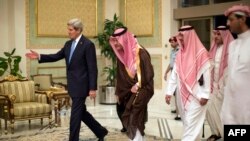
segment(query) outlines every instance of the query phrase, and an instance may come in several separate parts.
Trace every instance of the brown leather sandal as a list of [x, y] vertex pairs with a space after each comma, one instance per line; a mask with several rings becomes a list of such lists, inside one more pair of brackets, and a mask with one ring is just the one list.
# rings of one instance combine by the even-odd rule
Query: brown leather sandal
[[206, 140], [209, 141], [215, 141], [221, 138], [221, 137], [216, 135], [212, 135]]

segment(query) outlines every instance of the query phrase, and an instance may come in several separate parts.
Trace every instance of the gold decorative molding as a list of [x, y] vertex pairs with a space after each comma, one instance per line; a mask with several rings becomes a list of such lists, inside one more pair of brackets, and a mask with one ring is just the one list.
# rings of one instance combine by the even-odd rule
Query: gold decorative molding
[[26, 33], [26, 48], [29, 48], [30, 44], [30, 26], [29, 28], [30, 24], [29, 25], [30, 22], [30, 18], [29, 11], [30, 13], [29, 3], [30, 5], [29, 0], [25, 0], [25, 12], [26, 26], [25, 25]]
[[[42, 66], [38, 66], [40, 67], [37, 67], [37, 74], [43, 74], [39, 72], [42, 70], [49, 70], [62, 69], [65, 71], [66, 71], [66, 66], [44, 66], [46, 67]], [[64, 76], [56, 76], [59, 77], [66, 77]], [[66, 75], [66, 74], [65, 73], [65, 75]]]
[[106, 83], [105, 78], [105, 74], [103, 72], [103, 68], [107, 65], [104, 57], [100, 55], [97, 55], [97, 59], [98, 71], [98, 85], [105, 85]]
[[125, 23], [128, 28], [137, 36], [153, 36], [154, 32], [154, 1], [152, 0], [125, 0]]
[[[62, 60], [58, 62], [48, 63], [44, 63], [40, 64], [36, 61], [38, 60], [33, 60], [27, 59], [27, 76], [38, 74], [52, 74], [53, 78], [53, 80], [56, 80], [56, 82], [63, 82], [67, 83], [66, 80], [66, 68], [64, 60]], [[105, 80], [105, 75], [103, 75], [103, 69], [106, 65], [105, 59], [103, 56], [97, 55], [98, 74], [98, 85], [102, 85], [106, 83]]]
[[67, 33], [65, 28], [67, 23], [69, 19], [76, 18], [78, 18], [83, 21], [84, 26], [83, 33], [85, 35], [88, 37], [93, 37], [97, 35], [97, 0], [62, 0], [36, 0], [36, 12], [37, 32], [37, 36], [40, 37], [67, 37]]
[[[152, 31], [152, 35], [145, 35], [147, 34], [142, 35], [142, 34], [138, 36], [138, 33], [135, 33], [126, 23], [129, 17], [128, 16], [126, 12], [126, 6], [125, 1], [127, 3], [128, 0], [120, 0], [119, 5], [120, 12], [120, 16], [119, 16], [122, 22], [128, 27], [129, 31], [135, 34], [139, 38], [137, 38], [140, 44], [147, 48], [148, 47], [153, 47], [155, 48], [162, 47], [162, 0], [152, 0], [153, 4], [152, 5], [152, 13], [153, 17], [152, 22], [153, 22], [151, 27], [147, 26], [146, 27], [144, 26], [138, 27], [140, 28], [144, 28], [144, 30], [148, 30], [145, 28], [153, 28]], [[141, 16], [136, 17], [135, 21], [133, 21], [134, 23], [141, 22], [149, 22], [147, 21], [141, 21], [140, 17], [143, 17], [143, 15], [139, 15]], [[137, 1], [138, 0], [134, 1], [137, 2]], [[150, 16], [148, 15], [146, 15], [146, 16]], [[150, 15], [151, 16], [151, 13]]]

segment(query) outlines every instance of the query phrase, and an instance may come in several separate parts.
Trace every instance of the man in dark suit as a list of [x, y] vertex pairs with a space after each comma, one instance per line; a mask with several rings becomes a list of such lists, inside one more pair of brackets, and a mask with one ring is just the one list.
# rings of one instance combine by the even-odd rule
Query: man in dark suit
[[66, 42], [63, 48], [54, 54], [39, 54], [36, 52], [31, 50], [31, 52], [26, 54], [27, 57], [31, 59], [38, 59], [39, 63], [50, 62], [54, 62], [60, 60], [64, 58], [66, 63], [68, 91], [70, 96], [72, 100], [72, 104], [70, 122], [70, 132], [69, 141], [79, 141], [79, 133], [81, 125], [82, 120], [92, 131], [99, 139], [101, 141], [103, 140], [108, 133], [107, 129], [101, 126], [86, 109], [85, 101], [88, 95], [92, 99], [96, 97], [97, 83], [97, 68], [96, 53], [94, 44], [88, 39], [82, 35], [82, 31], [83, 27], [82, 22], [78, 19], [72, 19], [67, 23], [68, 27], [68, 33], [70, 40]]

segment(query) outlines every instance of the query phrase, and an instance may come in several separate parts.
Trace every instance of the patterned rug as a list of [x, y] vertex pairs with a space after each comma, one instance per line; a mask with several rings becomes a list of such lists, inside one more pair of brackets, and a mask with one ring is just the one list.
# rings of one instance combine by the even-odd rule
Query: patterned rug
[[[59, 128], [55, 128], [49, 129], [51, 128], [46, 128], [36, 131], [32, 131], [21, 134], [20, 133], [8, 134], [7, 135], [1, 134], [0, 137], [0, 141], [68, 141], [69, 132], [69, 128], [67, 127], [57, 127]], [[105, 141], [128, 141], [128, 136], [127, 138], [126, 134], [121, 133], [118, 129], [108, 128], [109, 132], [107, 136], [105, 137]], [[83, 126], [80, 131], [80, 140], [78, 141], [96, 141], [98, 140], [94, 134], [90, 131], [90, 129], [85, 126]], [[162, 138], [148, 135], [145, 136], [146, 140], [147, 141], [165, 141]]]

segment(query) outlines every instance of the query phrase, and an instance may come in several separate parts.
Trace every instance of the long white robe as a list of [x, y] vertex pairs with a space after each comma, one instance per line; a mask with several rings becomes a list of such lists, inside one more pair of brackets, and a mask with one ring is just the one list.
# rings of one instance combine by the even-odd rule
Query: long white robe
[[146, 141], [145, 137], [141, 135], [140, 131], [137, 129], [136, 132], [136, 134], [133, 140], [129, 139], [129, 141]]
[[224, 77], [222, 77], [219, 81], [219, 70], [221, 61], [221, 57], [223, 49], [223, 45], [221, 45], [217, 48], [215, 58], [213, 62], [214, 62], [214, 78], [212, 83], [213, 85], [213, 92], [210, 96], [210, 101], [209, 99], [207, 111], [206, 118], [210, 127], [212, 134], [214, 134], [218, 136], [222, 136], [223, 132], [223, 128], [220, 116], [221, 109], [223, 101], [223, 92], [224, 84], [222, 79], [224, 79]]
[[198, 99], [202, 98], [209, 99], [210, 91], [210, 70], [206, 70], [203, 74], [204, 80], [204, 85], [202, 86], [198, 86], [198, 88], [193, 93], [195, 96], [190, 96], [190, 105], [186, 108], [188, 109], [184, 110], [184, 106], [182, 103], [181, 97], [179, 91], [180, 82], [178, 81], [180, 80], [176, 71], [176, 68], [174, 67], [169, 80], [167, 84], [167, 86], [165, 94], [172, 95], [177, 87], [176, 99], [177, 97], [177, 105], [182, 119], [183, 125], [183, 130], [182, 141], [193, 141], [200, 140], [200, 135], [201, 131], [205, 118], [207, 106], [201, 106]]
[[238, 38], [232, 42], [229, 46], [228, 74], [227, 79], [227, 80], [224, 92], [224, 99], [222, 107], [221, 115], [223, 124], [250, 124], [250, 89], [249, 91], [250, 83], [250, 30], [238, 35]]

